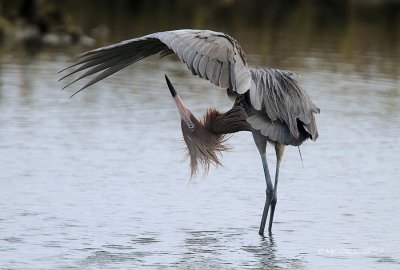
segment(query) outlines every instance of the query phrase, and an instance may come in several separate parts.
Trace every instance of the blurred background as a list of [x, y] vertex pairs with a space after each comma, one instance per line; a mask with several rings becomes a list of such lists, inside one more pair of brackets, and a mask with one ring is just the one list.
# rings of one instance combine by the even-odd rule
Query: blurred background
[[[154, 32], [181, 28], [210, 29], [229, 33], [238, 39], [247, 53], [260, 55], [272, 65], [285, 65], [288, 57], [302, 57], [305, 53], [318, 51], [326, 57], [339, 58], [340, 62], [354, 61], [357, 69], [367, 68], [369, 62], [374, 62], [374, 56], [390, 59], [393, 54], [398, 57], [400, 28], [399, 16], [400, 4], [398, 0], [335, 0], [319, 1], [297, 0], [271, 1], [244, 1], [226, 0], [189, 2], [184, 0], [164, 1], [87, 1], [83, 2], [70, 0], [60, 2], [41, 0], [4, 1], [0, 1], [0, 40], [3, 46], [3, 51], [25, 43], [27, 48], [46, 46], [56, 48], [78, 45], [92, 47]], [[380, 65], [384, 73], [399, 75], [394, 58], [392, 62]]]
[[[139, 268], [226, 269], [393, 269], [399, 266], [400, 191], [400, 148], [398, 144], [400, 131], [400, 0], [337, 0], [315, 1], [301, 0], [267, 1], [256, 0], [164, 1], [96, 1], [0, 0], [0, 269], [135, 269]], [[71, 98], [78, 85], [59, 91], [74, 78], [59, 83], [60, 71], [74, 55], [97, 47], [150, 33], [181, 28], [207, 29], [224, 32], [236, 38], [246, 53], [250, 66], [266, 66], [291, 70], [301, 75], [300, 82], [322, 111], [317, 117], [320, 136], [316, 143], [306, 142], [301, 147], [304, 165], [300, 160], [297, 148], [287, 146], [281, 171], [273, 236], [260, 238], [257, 233], [265, 197], [265, 185], [260, 158], [249, 133], [235, 134], [229, 141], [234, 149], [222, 157], [223, 168], [211, 169], [207, 177], [198, 176], [189, 183], [189, 170], [181, 137], [179, 118], [164, 81], [164, 73], [168, 75], [193, 113], [199, 117], [211, 106], [226, 111], [232, 106], [225, 93], [209, 83], [194, 77], [174, 55], [161, 60], [152, 57], [114, 75]], [[267, 148], [270, 168], [274, 168], [275, 157], [272, 148]]]

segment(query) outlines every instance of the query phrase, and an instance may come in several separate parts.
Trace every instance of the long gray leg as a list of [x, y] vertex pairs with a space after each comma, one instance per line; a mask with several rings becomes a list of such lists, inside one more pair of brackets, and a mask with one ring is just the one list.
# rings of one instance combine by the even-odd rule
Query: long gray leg
[[270, 234], [271, 232], [275, 209], [277, 201], [277, 193], [278, 181], [280, 164], [281, 162], [285, 147], [285, 146], [281, 144], [277, 144], [275, 145], [276, 159], [276, 164], [275, 181], [273, 191], [273, 196], [271, 202], [271, 209], [268, 230]]
[[265, 137], [258, 132], [253, 132], [253, 137], [256, 145], [259, 151], [261, 157], [264, 170], [265, 179], [267, 188], [266, 189], [266, 199], [262, 217], [259, 232], [260, 235], [264, 235], [265, 226], [269, 208], [272, 200], [273, 198], [273, 188], [271, 178], [269, 172], [266, 156], [266, 147], [267, 141]]

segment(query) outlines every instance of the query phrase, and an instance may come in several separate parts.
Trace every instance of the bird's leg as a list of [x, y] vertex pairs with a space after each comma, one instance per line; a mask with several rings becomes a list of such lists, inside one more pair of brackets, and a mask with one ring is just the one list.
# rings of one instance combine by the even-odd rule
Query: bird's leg
[[277, 190], [278, 184], [279, 170], [282, 157], [284, 152], [285, 146], [281, 144], [277, 144], [275, 145], [276, 159], [276, 164], [275, 181], [273, 191], [273, 196], [271, 202], [271, 210], [270, 214], [269, 225], [268, 229], [269, 233], [271, 233], [273, 220], [274, 216], [275, 209], [277, 201]]
[[259, 231], [259, 235], [264, 235], [264, 232], [269, 209], [270, 206], [273, 198], [273, 188], [271, 178], [269, 172], [266, 156], [265, 152], [261, 154], [261, 155], [264, 171], [266, 184], [267, 188], [266, 189], [266, 199], [262, 217], [260, 226]]
[[264, 172], [267, 189], [266, 187], [266, 199], [262, 217], [259, 232], [260, 235], [264, 235], [264, 232], [269, 209], [273, 195], [273, 188], [271, 178], [269, 172], [266, 156], [266, 147], [267, 141], [265, 137], [258, 132], [252, 132], [255, 143], [259, 151], [262, 161]]

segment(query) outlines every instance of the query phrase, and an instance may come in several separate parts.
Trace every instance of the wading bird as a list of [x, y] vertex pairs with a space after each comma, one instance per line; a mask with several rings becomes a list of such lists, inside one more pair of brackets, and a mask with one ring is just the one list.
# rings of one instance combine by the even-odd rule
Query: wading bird
[[[61, 80], [77, 72], [85, 72], [63, 88], [81, 79], [91, 75], [98, 74], [72, 95], [132, 64], [151, 55], [158, 54], [162, 57], [175, 53], [183, 63], [185, 63], [193, 75], [197, 75], [226, 90], [228, 97], [234, 100], [234, 105], [228, 112], [221, 113], [214, 109], [209, 109], [201, 121], [194, 117], [177, 93], [170, 81], [166, 76], [168, 86], [175, 101], [181, 118], [181, 126], [184, 139], [188, 149], [192, 175], [197, 170], [199, 162], [207, 171], [210, 164], [219, 165], [218, 153], [228, 149], [224, 144], [227, 134], [243, 131], [250, 131], [261, 157], [266, 183], [266, 198], [259, 233], [263, 236], [269, 209], [271, 209], [268, 230], [270, 234], [277, 200], [277, 190], [280, 164], [286, 145], [299, 146], [304, 141], [309, 138], [314, 141], [319, 137], [314, 114], [319, 113], [319, 108], [313, 103], [308, 95], [299, 85], [295, 78], [295, 74], [289, 71], [263, 67], [252, 68], [248, 67], [245, 54], [236, 40], [228, 35], [223, 33], [206, 30], [191, 30], [187, 29], [154, 33], [125, 41], [86, 52], [77, 56], [74, 60], [74, 64], [61, 71], [70, 70]], [[266, 151], [267, 141], [274, 146], [277, 160], [276, 164], [275, 181], [273, 186], [267, 163]]]

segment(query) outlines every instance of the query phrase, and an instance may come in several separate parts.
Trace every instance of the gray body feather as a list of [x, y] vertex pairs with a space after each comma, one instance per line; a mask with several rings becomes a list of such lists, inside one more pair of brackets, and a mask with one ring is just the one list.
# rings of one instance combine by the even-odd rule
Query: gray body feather
[[271, 141], [286, 145], [300, 145], [305, 139], [310, 138], [315, 141], [318, 137], [318, 133], [314, 114], [321, 112], [312, 101], [308, 95], [300, 86], [294, 78], [295, 74], [289, 71], [270, 68], [251, 68], [252, 82], [249, 92], [250, 101], [252, 106], [255, 110], [250, 110], [247, 120], [255, 130], [258, 130]]
[[249, 68], [243, 51], [235, 39], [223, 33], [206, 30], [194, 30], [187, 29], [173, 31], [159, 32], [96, 49], [77, 56], [74, 60], [74, 64], [64, 70], [76, 67], [66, 75], [61, 80], [77, 72], [83, 72], [79, 77], [63, 88], [77, 81], [91, 75], [97, 74], [74, 94], [126, 67], [142, 59], [155, 54], [165, 56], [174, 53], [184, 62], [192, 73], [210, 81], [217, 86], [227, 89], [229, 94], [235, 96], [245, 94], [249, 96], [251, 107], [249, 111], [247, 121], [254, 130], [258, 130], [271, 141], [287, 145], [300, 145], [306, 138], [317, 139], [318, 135], [314, 114], [319, 113], [319, 109], [313, 104], [305, 91], [300, 88], [292, 72], [269, 68]]

